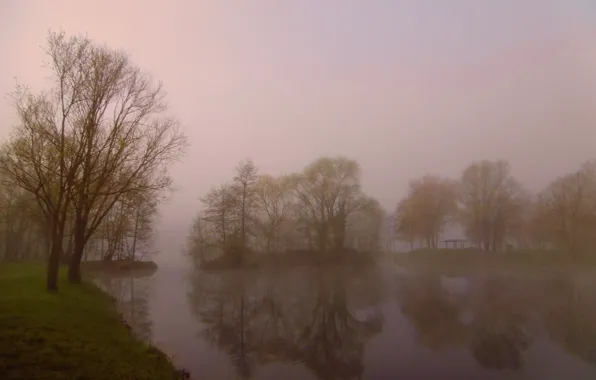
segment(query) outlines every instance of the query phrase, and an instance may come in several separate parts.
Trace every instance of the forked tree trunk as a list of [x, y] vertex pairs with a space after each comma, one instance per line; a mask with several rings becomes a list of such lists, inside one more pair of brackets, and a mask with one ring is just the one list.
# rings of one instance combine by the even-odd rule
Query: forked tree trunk
[[50, 252], [49, 257], [47, 269], [46, 286], [48, 292], [58, 292], [58, 275], [59, 271], [60, 259], [61, 247], [55, 247], [55, 244], [52, 244], [52, 248]]
[[135, 222], [133, 235], [133, 239], [131, 253], [131, 260], [134, 261], [135, 259], [136, 250], [137, 242], [137, 238], [139, 225], [140, 213], [139, 209], [138, 208], [135, 217]]
[[59, 223], [60, 222], [54, 221], [52, 229], [51, 244], [48, 260], [46, 282], [46, 287], [48, 292], [58, 292], [58, 278], [61, 254], [62, 252], [62, 237], [63, 228], [60, 228]]
[[77, 212], [75, 219], [74, 236], [74, 249], [70, 257], [68, 271], [68, 278], [71, 283], [76, 284], [82, 283], [81, 271], [80, 268], [85, 246], [85, 241], [86, 223], [85, 219], [81, 213]]

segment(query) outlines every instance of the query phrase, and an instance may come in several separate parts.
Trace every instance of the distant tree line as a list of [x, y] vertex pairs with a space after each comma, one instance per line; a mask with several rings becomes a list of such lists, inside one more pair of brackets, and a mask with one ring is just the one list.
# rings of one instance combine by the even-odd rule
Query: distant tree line
[[259, 173], [254, 163], [250, 160], [243, 161], [237, 166], [235, 175], [230, 182], [214, 188], [201, 198], [203, 206], [194, 222], [190, 236], [190, 251], [195, 258], [205, 260], [224, 255], [231, 257], [234, 265], [242, 265], [245, 256], [260, 253], [272, 254], [298, 250], [317, 252], [320, 258], [331, 260], [340, 258], [347, 249], [370, 252], [378, 252], [382, 224], [386, 216], [378, 201], [365, 194], [361, 187], [361, 172], [358, 163], [344, 157], [323, 157], [311, 163], [300, 172], [277, 177]]
[[398, 204], [393, 215], [386, 213], [375, 199], [363, 193], [360, 183], [361, 172], [358, 163], [344, 157], [324, 157], [312, 162], [302, 172], [275, 177], [260, 174], [251, 160], [239, 163], [232, 181], [215, 188], [201, 198], [203, 207], [194, 222], [190, 236], [190, 251], [195, 258], [209, 260], [222, 255], [230, 256], [240, 266], [245, 256], [261, 253], [280, 253], [300, 250], [314, 252], [324, 258], [338, 258], [347, 250], [375, 252], [392, 250], [396, 240], [420, 247], [439, 248], [447, 225], [461, 226], [466, 237], [475, 247], [488, 251], [501, 251], [509, 247], [525, 249], [555, 249], [577, 255], [596, 245], [593, 233], [596, 229], [596, 163], [586, 162], [575, 172], [556, 179], [538, 194], [531, 194], [511, 173], [510, 164], [505, 160], [493, 161], [483, 160], [470, 164], [457, 179], [428, 175], [412, 180], [407, 195]]
[[26, 87], [18, 86], [12, 95], [19, 122], [13, 128], [10, 137], [0, 146], [0, 184], [2, 188], [0, 199], [0, 257], [6, 260], [41, 258], [48, 259], [47, 290], [57, 290], [57, 279], [60, 262], [68, 263], [68, 279], [75, 284], [81, 282], [80, 263], [86, 256], [108, 260], [116, 258], [135, 258], [146, 249], [158, 204], [170, 189], [171, 181], [167, 171], [168, 164], [180, 157], [186, 145], [186, 140], [175, 119], [166, 116], [167, 106], [162, 88], [130, 61], [126, 54], [100, 46], [83, 37], [67, 37], [62, 33], [50, 33], [47, 42], [47, 54], [52, 86], [48, 91], [33, 93]]
[[[157, 201], [153, 199], [141, 199], [129, 200], [123, 199], [115, 203], [86, 244], [83, 251], [83, 260], [139, 259], [150, 251], [150, 245], [153, 234], [153, 223], [157, 214]], [[18, 187], [8, 185], [9, 180], [3, 179], [0, 185], [0, 261], [42, 260], [47, 258], [49, 248], [51, 243], [44, 217], [31, 194]], [[74, 247], [74, 220], [71, 208], [66, 223], [60, 261], [67, 264]]]
[[411, 182], [408, 195], [398, 203], [395, 214], [395, 230], [397, 238], [412, 245], [417, 242], [429, 248], [437, 248], [445, 226], [449, 224], [458, 224], [463, 227], [466, 236], [479, 248], [489, 251], [500, 251], [509, 246], [521, 248], [547, 248], [558, 249], [574, 255], [596, 247], [596, 162], [587, 162], [576, 171], [556, 179], [536, 195], [526, 190], [518, 180], [512, 176], [508, 161], [493, 161], [483, 160], [472, 164], [465, 169], [459, 179], [451, 179], [428, 175]]

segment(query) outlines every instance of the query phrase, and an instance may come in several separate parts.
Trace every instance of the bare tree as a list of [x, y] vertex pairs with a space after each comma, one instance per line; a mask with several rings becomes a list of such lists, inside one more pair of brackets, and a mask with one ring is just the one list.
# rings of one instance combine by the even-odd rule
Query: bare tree
[[265, 242], [265, 250], [268, 254], [273, 249], [279, 250], [280, 246], [280, 236], [284, 224], [289, 220], [292, 209], [292, 199], [288, 179], [284, 177], [279, 178], [275, 178], [269, 175], [261, 175], [258, 179], [255, 185], [255, 194], [256, 198], [255, 211], [255, 222], [257, 227]]
[[396, 217], [395, 213], [388, 212], [385, 210], [383, 210], [383, 216], [381, 224], [380, 241], [381, 239], [381, 250], [386, 253], [391, 252], [395, 252], [397, 249], [397, 242], [399, 241], [399, 237], [396, 233]]
[[386, 217], [386, 215], [379, 202], [373, 198], [362, 199], [360, 207], [351, 212], [347, 219], [344, 245], [349, 248], [359, 251], [363, 251], [371, 253], [377, 253], [381, 250], [383, 228]]
[[80, 264], [86, 244], [115, 203], [126, 193], [146, 191], [160, 192], [169, 190], [171, 181], [167, 173], [167, 165], [180, 157], [186, 144], [186, 140], [174, 119], [162, 116], [167, 110], [161, 85], [153, 83], [150, 77], [141, 73], [140, 69], [132, 64], [124, 53], [113, 51], [82, 38], [72, 38], [68, 40], [62, 35], [53, 35], [53, 39], [82, 52], [76, 63], [76, 69], [82, 73], [74, 84], [82, 89], [82, 101], [78, 104], [77, 111], [80, 122], [74, 130], [74, 143], [80, 152], [80, 166], [74, 181], [73, 192], [73, 203], [75, 210], [74, 233], [74, 249], [70, 259], [68, 276], [71, 282], [81, 282]]
[[200, 199], [205, 208], [195, 221], [191, 238], [195, 245], [195, 249], [201, 251], [201, 256], [206, 251], [227, 254], [237, 244], [240, 232], [240, 228], [236, 217], [237, 215], [236, 197], [231, 185], [224, 185], [212, 189], [208, 194]]
[[189, 234], [187, 237], [188, 254], [193, 260], [196, 266], [205, 260], [205, 255], [208, 248], [207, 243], [207, 224], [202, 213], [200, 213], [194, 218], [192, 226]]
[[84, 77], [88, 74], [80, 69], [80, 63], [89, 47], [89, 43], [86, 39], [74, 38], [69, 42], [61, 35], [51, 34], [48, 39], [48, 49], [49, 65], [52, 74], [51, 78], [54, 86], [50, 92], [42, 92], [34, 96], [24, 87], [18, 86], [14, 94], [15, 106], [20, 122], [13, 130], [11, 137], [3, 146], [0, 168], [14, 184], [33, 194], [46, 220], [51, 245], [48, 257], [47, 286], [48, 291], [56, 291], [59, 265], [67, 213], [71, 200], [70, 192], [80, 165], [83, 148], [75, 143], [77, 131], [84, 122], [79, 111], [85, 99]]
[[152, 235], [152, 228], [154, 220], [157, 214], [157, 207], [159, 200], [154, 194], [148, 192], [144, 193], [130, 193], [120, 199], [111, 209], [95, 232], [93, 236], [89, 241], [98, 240], [105, 244], [105, 249], [102, 253], [101, 260], [108, 261], [115, 259], [126, 259], [133, 260], [137, 259], [144, 254], [149, 253], [149, 245]]
[[460, 199], [462, 207], [461, 221], [466, 228], [468, 236], [477, 241], [483, 249], [492, 251], [501, 249], [512, 226], [522, 210], [521, 206], [524, 202], [525, 194], [520, 184], [510, 173], [510, 165], [505, 161], [490, 161], [484, 160], [470, 165], [463, 172], [460, 185]]
[[1, 168], [14, 183], [35, 195], [38, 204], [46, 217], [52, 243], [48, 268], [48, 289], [55, 291], [58, 266], [62, 249], [66, 221], [69, 207], [73, 205], [73, 248], [69, 264], [69, 280], [80, 283], [80, 263], [86, 243], [112, 208], [124, 194], [146, 190], [168, 191], [171, 181], [167, 174], [167, 165], [180, 156], [187, 142], [174, 119], [163, 116], [166, 109], [163, 92], [159, 84], [155, 85], [147, 75], [142, 74], [139, 68], [130, 63], [126, 55], [92, 43], [89, 39], [82, 37], [67, 38], [63, 33], [50, 33], [48, 40], [49, 65], [52, 70], [53, 87], [50, 92], [33, 95], [20, 86], [15, 93], [16, 107], [21, 123], [13, 130], [13, 137], [4, 145]]
[[132, 195], [129, 205], [133, 212], [132, 214], [134, 221], [130, 238], [132, 241], [131, 246], [130, 257], [131, 261], [136, 259], [136, 255], [142, 251], [141, 249], [144, 245], [146, 253], [148, 249], [147, 246], [149, 243], [153, 234], [153, 223], [157, 214], [157, 208], [159, 199], [150, 193], [137, 193]]
[[130, 231], [133, 223], [129, 209], [124, 201], [117, 201], [106, 215], [101, 225], [103, 234], [102, 239], [104, 239], [106, 244], [102, 254], [101, 259], [105, 261], [109, 261], [115, 258], [122, 259], [124, 248], [125, 250], [125, 241], [127, 237], [128, 231]]
[[518, 204], [519, 212], [516, 212], [515, 218], [511, 218], [509, 236], [512, 241], [518, 247], [524, 249], [545, 248], [548, 243], [549, 239], [544, 228], [545, 221], [542, 215], [542, 207], [537, 196], [529, 194], [526, 194], [524, 198], [520, 198]]
[[236, 258], [235, 263], [242, 266], [241, 256], [249, 249], [253, 252], [281, 252], [289, 249], [319, 251], [325, 258], [331, 251], [339, 255], [345, 247], [364, 247], [368, 250], [378, 249], [380, 238], [383, 213], [378, 202], [364, 194], [360, 188], [359, 167], [355, 161], [341, 158], [321, 158], [305, 168], [303, 172], [277, 178], [267, 175], [257, 176], [257, 169], [250, 160], [239, 164], [234, 182], [211, 190], [205, 197], [201, 198], [204, 208], [194, 222], [189, 241], [192, 252], [201, 257], [217, 252]]
[[450, 180], [428, 175], [410, 182], [410, 188], [408, 197], [399, 203], [397, 209], [397, 229], [400, 235], [412, 245], [413, 241], [417, 238], [423, 239], [429, 248], [437, 248], [440, 234], [448, 221], [457, 213], [457, 196], [455, 184]]
[[325, 256], [331, 247], [337, 255], [344, 246], [347, 220], [349, 215], [367, 205], [367, 199], [363, 196], [360, 186], [360, 169], [357, 162], [343, 157], [331, 158], [325, 157], [317, 160], [305, 168], [302, 173], [294, 174], [291, 178], [291, 187], [299, 205], [302, 220], [306, 223], [305, 229], [315, 234], [316, 248]]
[[8, 261], [39, 258], [43, 257], [41, 254], [45, 255], [49, 242], [47, 241], [46, 224], [42, 214], [36, 205], [35, 198], [32, 194], [13, 184], [10, 180], [0, 177], [0, 260], [4, 260]]
[[249, 213], [251, 212], [254, 205], [254, 188], [257, 178], [257, 169], [252, 160], [248, 159], [247, 160], [240, 162], [236, 168], [236, 175], [234, 179], [235, 184], [234, 188], [238, 194], [239, 199], [237, 203], [239, 207], [241, 228], [240, 233], [240, 245], [238, 253], [238, 259], [241, 266], [247, 249], [247, 234], [246, 227]]
[[586, 163], [578, 171], [559, 178], [552, 182], [545, 190], [541, 192], [538, 199], [540, 226], [544, 234], [555, 247], [562, 248], [573, 254], [585, 248], [591, 247], [596, 242], [593, 236], [593, 232], [596, 228], [596, 177], [593, 163]]
[[417, 216], [413, 207], [413, 203], [410, 198], [404, 198], [397, 205], [395, 213], [395, 223], [394, 228], [397, 239], [408, 243], [411, 251], [414, 247], [414, 243], [418, 238], [420, 229], [418, 226]]

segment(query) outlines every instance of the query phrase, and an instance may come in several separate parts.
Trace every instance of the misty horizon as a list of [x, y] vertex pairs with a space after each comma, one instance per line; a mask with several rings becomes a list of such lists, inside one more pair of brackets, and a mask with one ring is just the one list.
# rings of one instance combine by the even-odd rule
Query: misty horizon
[[[321, 156], [345, 156], [357, 161], [362, 168], [363, 190], [380, 201], [389, 212], [407, 192], [409, 180], [428, 174], [457, 178], [472, 161], [506, 159], [511, 163], [513, 175], [532, 191], [539, 191], [557, 177], [577, 169], [584, 161], [594, 158], [596, 82], [596, 6], [587, 1], [552, 2], [494, 2], [481, 7], [468, 0], [458, 1], [447, 7], [424, 2], [345, 2], [282, 4], [266, 1], [232, 6], [219, 2], [185, 3], [129, 2], [123, 3], [33, 2], [5, 3], [0, 6], [4, 31], [0, 44], [10, 55], [0, 77], [0, 90], [6, 95], [18, 81], [36, 91], [44, 89], [43, 47], [48, 29], [86, 35], [94, 41], [126, 52], [134, 63], [164, 84], [171, 113], [179, 119], [191, 144], [184, 159], [171, 167], [176, 191], [161, 208], [157, 232], [186, 234], [193, 218], [201, 206], [199, 199], [212, 187], [227, 181], [238, 161], [250, 157], [263, 173], [278, 175], [297, 171]], [[1, 132], [5, 137], [17, 118], [7, 96], [0, 102]]]

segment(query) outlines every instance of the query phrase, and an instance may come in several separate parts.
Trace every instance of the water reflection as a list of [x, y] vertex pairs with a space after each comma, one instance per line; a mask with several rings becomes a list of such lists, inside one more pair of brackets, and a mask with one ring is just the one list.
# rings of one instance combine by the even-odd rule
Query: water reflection
[[464, 286], [458, 290], [450, 289], [449, 281], [459, 281], [432, 274], [425, 273], [398, 276], [398, 301], [401, 311], [416, 328], [419, 344], [436, 350], [463, 347], [467, 348], [477, 363], [487, 369], [506, 370], [520, 370], [524, 368], [524, 354], [532, 345], [535, 336], [546, 330], [552, 341], [569, 353], [585, 361], [596, 364], [596, 285], [593, 281], [577, 281], [576, 277], [567, 275], [529, 279], [494, 273], [482, 277], [458, 279]]
[[121, 314], [123, 319], [131, 328], [133, 333], [142, 340], [149, 342], [152, 338], [152, 322], [150, 318], [149, 299], [150, 301], [149, 282], [149, 278], [144, 276], [122, 275], [113, 275], [105, 276], [97, 276], [94, 280], [97, 285], [116, 299], [117, 309]]
[[546, 327], [552, 340], [560, 345], [569, 353], [596, 366], [596, 282], [593, 277], [589, 278], [578, 278], [567, 275], [558, 277], [548, 282], [544, 291], [549, 295], [544, 302], [544, 310]]
[[416, 327], [419, 343], [433, 349], [441, 349], [447, 347], [453, 347], [465, 344], [464, 324], [459, 320], [462, 307], [461, 300], [451, 294], [443, 287], [439, 276], [424, 275], [399, 277], [398, 300], [401, 311]]
[[186, 280], [179, 271], [161, 269], [151, 278], [114, 277], [97, 279], [98, 284], [119, 300], [119, 309], [138, 335], [147, 340], [151, 339], [182, 367], [187, 368], [198, 378], [304, 379], [309, 377], [322, 379], [435, 378], [438, 372], [442, 378], [491, 379], [596, 379], [596, 277], [571, 274], [549, 275], [510, 275], [503, 273], [492, 273], [456, 278], [429, 273], [408, 271], [396, 272], [392, 268], [363, 270], [303, 270], [265, 271], [230, 271], [218, 273], [196, 272]]
[[301, 363], [318, 377], [324, 379], [333, 378], [348, 379], [361, 377], [363, 370], [362, 360], [366, 342], [383, 329], [383, 318], [378, 305], [382, 289], [378, 277], [367, 273], [337, 271], [286, 272], [282, 274], [273, 272], [239, 272], [220, 274], [198, 273], [193, 279], [193, 285], [189, 297], [192, 308], [202, 327], [199, 335], [228, 354], [239, 375], [248, 379], [255, 371], [255, 367], [272, 362]]
[[524, 367], [523, 354], [529, 347], [532, 341], [528, 328], [529, 299], [525, 299], [526, 293], [520, 290], [524, 283], [517, 283], [514, 279], [491, 275], [469, 293], [469, 306], [472, 316], [472, 321], [467, 327], [467, 339], [474, 357], [480, 365], [486, 368], [500, 370], [505, 369], [518, 370]]

